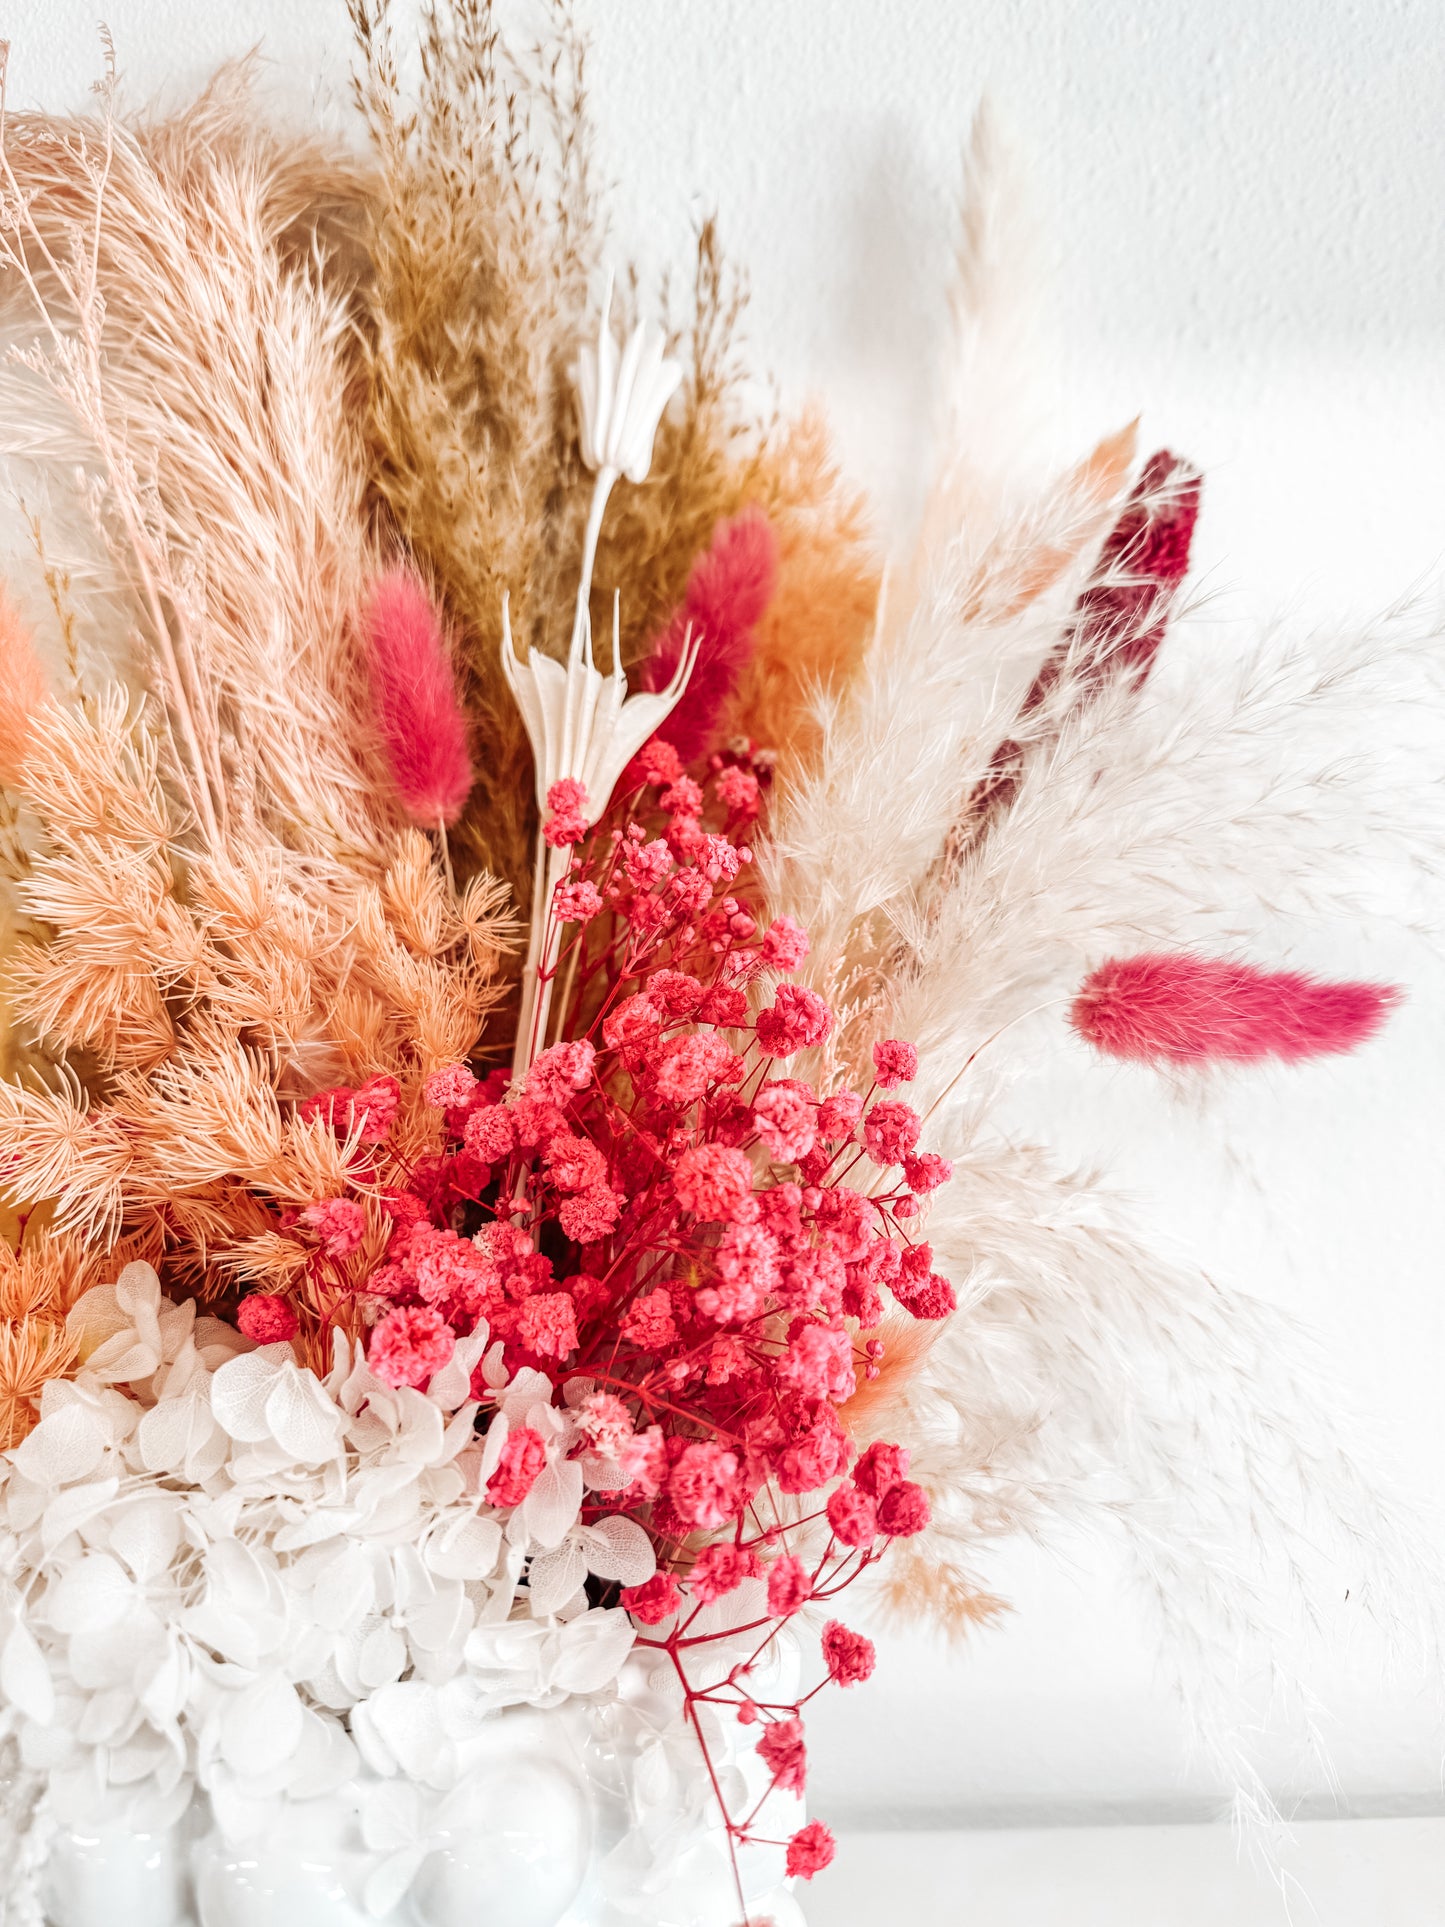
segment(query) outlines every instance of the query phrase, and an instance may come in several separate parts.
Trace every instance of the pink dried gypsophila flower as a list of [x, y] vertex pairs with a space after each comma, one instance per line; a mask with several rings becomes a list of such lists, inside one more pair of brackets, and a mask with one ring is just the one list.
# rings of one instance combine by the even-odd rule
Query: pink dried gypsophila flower
[[901, 1102], [884, 1100], [876, 1102], [864, 1120], [863, 1131], [864, 1144], [873, 1161], [883, 1167], [896, 1165], [915, 1150], [922, 1123], [913, 1108]]
[[913, 1536], [927, 1528], [932, 1513], [926, 1494], [921, 1486], [906, 1480], [890, 1486], [878, 1504], [878, 1529], [886, 1536], [895, 1537]]
[[622, 1337], [640, 1349], [657, 1354], [663, 1353], [675, 1342], [678, 1335], [670, 1295], [660, 1286], [635, 1301], [623, 1317], [620, 1328]]
[[952, 1178], [953, 1168], [951, 1161], [932, 1153], [921, 1153], [903, 1157], [904, 1178], [911, 1191], [925, 1195], [939, 1188]]
[[806, 931], [791, 917], [782, 915], [773, 920], [764, 933], [760, 949], [760, 962], [764, 969], [779, 973], [789, 972], [797, 968], [809, 954], [810, 944]]
[[479, 1087], [477, 1079], [469, 1068], [461, 1064], [452, 1064], [432, 1072], [424, 1082], [424, 1100], [429, 1107], [440, 1110], [461, 1109], [471, 1101]]
[[518, 1324], [519, 1341], [531, 1354], [564, 1360], [576, 1349], [578, 1339], [575, 1302], [566, 1292], [540, 1292], [527, 1297], [521, 1307]]
[[781, 1491], [791, 1495], [814, 1491], [838, 1475], [847, 1464], [850, 1450], [847, 1439], [835, 1415], [829, 1411], [818, 1416], [808, 1428], [779, 1451], [776, 1461], [778, 1483]]
[[753, 1107], [758, 1134], [771, 1155], [778, 1162], [795, 1163], [812, 1149], [817, 1133], [815, 1108], [810, 1087], [790, 1080], [766, 1084], [755, 1097]]
[[805, 1791], [806, 1771], [806, 1753], [802, 1720], [794, 1716], [776, 1721], [766, 1727], [758, 1742], [756, 1750], [768, 1768], [774, 1784], [782, 1790], [801, 1794]]
[[673, 1174], [674, 1191], [682, 1208], [702, 1220], [727, 1223], [734, 1221], [744, 1201], [751, 1198], [753, 1177], [751, 1163], [741, 1151], [724, 1146], [704, 1143], [684, 1152]]
[[342, 1136], [356, 1135], [361, 1143], [376, 1143], [386, 1140], [400, 1104], [400, 1088], [396, 1077], [378, 1074], [356, 1089], [340, 1086], [321, 1091], [303, 1101], [299, 1108], [300, 1119], [305, 1122], [321, 1119]]
[[733, 1591], [745, 1580], [758, 1578], [762, 1573], [761, 1563], [755, 1551], [734, 1544], [718, 1543], [704, 1548], [695, 1561], [687, 1581], [688, 1591], [698, 1603], [709, 1604]]
[[673, 868], [673, 858], [667, 844], [659, 839], [643, 843], [628, 843], [621, 860], [621, 868], [626, 879], [639, 891], [649, 891], [670, 874]]
[[328, 1256], [338, 1259], [348, 1257], [358, 1249], [365, 1235], [366, 1221], [364, 1210], [354, 1199], [335, 1198], [308, 1205], [299, 1214], [299, 1221], [316, 1234]]
[[775, 1376], [805, 1398], [843, 1403], [856, 1391], [851, 1334], [844, 1328], [832, 1328], [813, 1322], [803, 1322], [793, 1328], [786, 1351], [778, 1362]]
[[824, 1100], [819, 1107], [817, 1125], [819, 1135], [834, 1142], [851, 1138], [862, 1115], [863, 1099], [853, 1091], [841, 1091]]
[[539, 1054], [527, 1073], [525, 1088], [527, 1097], [547, 1104], [562, 1105], [588, 1086], [592, 1078], [596, 1054], [594, 1046], [586, 1039], [556, 1044]]
[[607, 1175], [607, 1162], [600, 1150], [591, 1142], [570, 1132], [563, 1132], [552, 1138], [545, 1148], [544, 1162], [549, 1178], [559, 1190], [570, 1193], [590, 1190], [603, 1183]]
[[682, 1603], [682, 1596], [676, 1581], [670, 1574], [659, 1571], [642, 1584], [626, 1588], [621, 1592], [620, 1600], [622, 1607], [645, 1625], [656, 1626], [677, 1613]]
[[655, 1050], [648, 1066], [652, 1091], [662, 1101], [681, 1106], [694, 1104], [715, 1084], [737, 1083], [743, 1074], [742, 1061], [714, 1031], [706, 1031], [668, 1040]]
[[718, 773], [714, 786], [717, 798], [733, 815], [751, 818], [757, 814], [760, 804], [760, 786], [755, 773], [741, 765], [729, 765]]
[[747, 999], [734, 985], [716, 984], [707, 989], [696, 1013], [697, 1021], [723, 1028], [737, 1028], [747, 1020]]
[[564, 879], [558, 883], [554, 891], [553, 901], [555, 913], [560, 922], [583, 924], [590, 922], [601, 913], [604, 906], [603, 897], [594, 883], [585, 879], [573, 882]]
[[648, 978], [646, 992], [649, 1001], [670, 1019], [686, 1019], [694, 1014], [703, 997], [704, 987], [697, 978], [674, 969], [665, 968], [654, 971]]
[[834, 1490], [827, 1503], [826, 1513], [834, 1535], [841, 1543], [854, 1547], [870, 1545], [879, 1532], [877, 1510], [871, 1497], [855, 1485], [845, 1483]]
[[259, 1346], [287, 1341], [294, 1337], [299, 1327], [298, 1315], [292, 1305], [285, 1299], [273, 1294], [253, 1293], [242, 1299], [237, 1310], [237, 1326], [244, 1335]]
[[939, 1275], [933, 1274], [920, 1279], [902, 1275], [894, 1281], [891, 1288], [899, 1304], [914, 1317], [923, 1321], [936, 1321], [948, 1316], [957, 1309], [956, 1295], [950, 1282]]
[[579, 780], [564, 777], [551, 785], [547, 793], [547, 808], [550, 814], [543, 825], [543, 838], [550, 848], [561, 849], [577, 844], [585, 838], [588, 826], [586, 788]]
[[455, 1343], [454, 1333], [437, 1311], [426, 1306], [396, 1308], [371, 1329], [366, 1361], [374, 1376], [393, 1388], [422, 1386], [451, 1359]]
[[757, 1019], [756, 1031], [759, 1047], [770, 1056], [785, 1058], [802, 1049], [814, 1047], [824, 1041], [831, 1032], [833, 1020], [831, 1011], [821, 997], [805, 987], [785, 983], [777, 990], [773, 1005], [760, 1012]]
[[467, 1150], [489, 1166], [503, 1161], [514, 1149], [515, 1135], [510, 1109], [501, 1104], [488, 1104], [472, 1110], [467, 1117], [463, 1130], [463, 1141]]
[[622, 1194], [604, 1185], [599, 1185], [566, 1198], [558, 1209], [558, 1221], [565, 1235], [579, 1244], [594, 1243], [608, 1235], [616, 1226], [626, 1199]]
[[636, 786], [662, 787], [676, 780], [683, 770], [682, 760], [672, 743], [660, 737], [653, 737], [648, 740], [637, 753], [628, 775], [635, 780]]
[[897, 1040], [882, 1040], [873, 1044], [872, 1051], [876, 1081], [883, 1089], [892, 1089], [903, 1083], [912, 1082], [917, 1075], [918, 1057], [916, 1048], [911, 1044]]
[[857, 1460], [853, 1472], [853, 1479], [856, 1484], [875, 1498], [879, 1498], [892, 1486], [906, 1480], [911, 1456], [905, 1447], [877, 1441], [868, 1447]]
[[518, 1505], [527, 1497], [546, 1464], [546, 1444], [536, 1429], [524, 1426], [510, 1430], [502, 1448], [497, 1466], [486, 1486], [486, 1496], [489, 1503], [501, 1509]]
[[634, 1437], [634, 1427], [631, 1415], [622, 1400], [609, 1392], [594, 1392], [583, 1400], [575, 1410], [574, 1417], [583, 1436], [596, 1452], [609, 1457], [618, 1457]]
[[812, 1583], [799, 1559], [792, 1554], [785, 1554], [771, 1563], [766, 1570], [768, 1611], [773, 1617], [786, 1618], [798, 1611], [812, 1596]]
[[788, 1877], [810, 1879], [829, 1866], [835, 1858], [836, 1842], [829, 1829], [819, 1821], [809, 1823], [792, 1836], [787, 1845], [785, 1866]]
[[662, 1024], [662, 1014], [645, 993], [638, 992], [624, 998], [603, 1022], [603, 1040], [609, 1049], [624, 1050], [644, 1050], [658, 1038]]
[[866, 1636], [853, 1632], [834, 1619], [825, 1625], [821, 1640], [823, 1657], [831, 1679], [843, 1687], [866, 1681], [876, 1668], [876, 1649]]
[[713, 1440], [692, 1442], [685, 1446], [669, 1476], [667, 1485], [668, 1497], [679, 1516], [687, 1525], [712, 1530], [718, 1529], [737, 1516], [746, 1500], [741, 1465], [736, 1455]]
[[633, 1490], [640, 1499], [650, 1499], [659, 1495], [667, 1474], [666, 1440], [660, 1426], [654, 1424], [630, 1439], [619, 1451], [619, 1463]]

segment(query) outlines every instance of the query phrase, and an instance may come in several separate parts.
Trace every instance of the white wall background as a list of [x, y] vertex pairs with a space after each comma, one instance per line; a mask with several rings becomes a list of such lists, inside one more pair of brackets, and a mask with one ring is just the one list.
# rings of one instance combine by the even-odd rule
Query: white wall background
[[[825, 394], [849, 461], [896, 524], [906, 518], [927, 433], [962, 142], [984, 88], [1032, 155], [1054, 294], [1051, 440], [1062, 457], [1142, 410], [1145, 439], [1190, 453], [1208, 473], [1197, 566], [1212, 595], [1204, 619], [1223, 650], [1261, 618], [1356, 618], [1440, 580], [1445, 544], [1445, 14], [1434, 0], [762, 0], [578, 0], [593, 45], [593, 102], [620, 245], [655, 267], [686, 263], [691, 224], [716, 207], [730, 251], [752, 274], [751, 347], [789, 398]], [[1438, 1122], [1445, 974], [1407, 946], [1368, 957], [1346, 932], [1304, 934], [1300, 959], [1391, 970], [1414, 994], [1386, 1041], [1358, 1060], [1238, 1087], [1209, 1120], [1144, 1079], [1067, 1064], [1035, 1097], [1031, 1126], [1122, 1174], [1152, 1227], [1218, 1271], [1294, 1306], [1316, 1326], [1338, 1380], [1402, 1482], [1430, 1500], [1445, 1470], [1445, 1133]], [[820, 1703], [813, 1723], [816, 1806], [854, 1825], [973, 1826], [1191, 1818], [1212, 1810], [1218, 1788], [1185, 1761], [1180, 1727], [1105, 1548], [1064, 1545], [1001, 1557], [994, 1577], [1017, 1611], [959, 1653], [889, 1636], [874, 1687]], [[260, 41], [286, 98], [342, 119], [348, 39], [342, 0], [0, 0], [15, 103], [77, 103], [98, 66], [95, 15], [106, 13], [133, 96], [196, 82], [216, 59]], [[1339, 1794], [1299, 1788], [1314, 1812], [1442, 1814], [1440, 1727], [1423, 1678], [1382, 1679], [1365, 1659], [1337, 1653], [1311, 1672], [1330, 1714]], [[970, 1861], [982, 1916], [1044, 1922], [1037, 1854]], [[1356, 1918], [1422, 1927], [1445, 1914], [1364, 1873]], [[911, 1893], [919, 1920], [965, 1918], [964, 1898], [935, 1900], [875, 1844], [877, 1895]], [[1118, 1920], [1242, 1919], [1238, 1892], [1207, 1913], [1131, 1911], [1120, 1877]], [[835, 1922], [865, 1918], [846, 1876], [819, 1897]], [[1445, 1890], [1439, 1830], [1397, 1850], [1438, 1861], [1420, 1893]], [[1054, 1884], [1077, 1898], [1089, 1886], [1080, 1846]]]

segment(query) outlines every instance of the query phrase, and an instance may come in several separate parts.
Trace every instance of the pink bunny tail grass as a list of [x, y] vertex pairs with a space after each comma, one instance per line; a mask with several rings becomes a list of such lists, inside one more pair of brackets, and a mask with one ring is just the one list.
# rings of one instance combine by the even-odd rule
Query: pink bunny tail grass
[[468, 746], [466, 719], [460, 705], [440, 617], [426, 591], [412, 575], [397, 568], [376, 581], [366, 609], [365, 624], [375, 716], [398, 795], [407, 814], [421, 827], [451, 826], [461, 814], [474, 779]]
[[772, 528], [762, 512], [752, 508], [716, 525], [709, 548], [693, 563], [684, 600], [659, 637], [645, 668], [643, 687], [655, 691], [665, 688], [678, 664], [689, 628], [700, 644], [697, 659], [687, 690], [659, 732], [688, 764], [713, 746], [722, 713], [752, 655], [753, 632], [771, 601], [776, 578], [777, 552]]
[[1100, 1052], [1121, 1059], [1156, 1063], [1259, 1062], [1272, 1057], [1294, 1063], [1318, 1055], [1349, 1052], [1373, 1037], [1401, 995], [1394, 987], [1363, 982], [1325, 980], [1294, 971], [1269, 972], [1243, 964], [1182, 954], [1145, 954], [1108, 961], [1089, 975], [1069, 1011], [1072, 1027]]

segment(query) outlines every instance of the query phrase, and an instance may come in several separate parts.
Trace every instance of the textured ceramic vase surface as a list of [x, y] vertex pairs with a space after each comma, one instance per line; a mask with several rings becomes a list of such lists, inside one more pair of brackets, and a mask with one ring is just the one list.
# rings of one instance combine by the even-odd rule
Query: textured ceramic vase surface
[[[785, 1927], [802, 1927], [802, 1916], [784, 1881], [781, 1848], [754, 1846], [741, 1850], [736, 1878], [695, 1735], [642, 1661], [633, 1658], [616, 1697], [505, 1711], [466, 1741], [462, 1769], [445, 1789], [367, 1774], [315, 1799], [288, 1799], [260, 1833], [245, 1838], [223, 1824], [202, 1793], [174, 1823], [147, 1832], [123, 1817], [56, 1818], [46, 1840], [38, 1890], [47, 1927], [737, 1927], [740, 1877], [749, 1915]], [[751, 1808], [766, 1788], [748, 1729], [721, 1727], [709, 1736], [713, 1764], [735, 1811]], [[801, 1804], [790, 1796], [772, 1795], [756, 1830], [780, 1840], [802, 1823]]]

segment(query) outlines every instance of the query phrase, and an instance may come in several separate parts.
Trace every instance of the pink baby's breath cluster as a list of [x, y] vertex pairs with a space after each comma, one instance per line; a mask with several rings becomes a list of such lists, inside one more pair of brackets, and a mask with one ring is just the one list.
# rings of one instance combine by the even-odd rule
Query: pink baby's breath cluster
[[[656, 738], [634, 760], [610, 809], [590, 831], [580, 785], [559, 781], [549, 793], [548, 842], [569, 856], [547, 906], [546, 958], [556, 1041], [540, 1049], [520, 1081], [449, 1065], [428, 1076], [423, 1100], [445, 1120], [440, 1149], [374, 1204], [386, 1250], [367, 1280], [370, 1369], [389, 1386], [424, 1388], [483, 1322], [508, 1376], [540, 1370], [568, 1403], [589, 1468], [582, 1526], [621, 1514], [644, 1527], [658, 1555], [656, 1575], [613, 1596], [678, 1673], [698, 1738], [702, 1703], [758, 1727], [757, 1751], [773, 1789], [802, 1793], [807, 1769], [802, 1700], [774, 1706], [754, 1696], [749, 1678], [781, 1627], [808, 1608], [822, 1609], [896, 1540], [924, 1529], [929, 1506], [900, 1446], [875, 1444], [858, 1457], [843, 1416], [859, 1382], [880, 1372], [886, 1311], [936, 1321], [956, 1302], [919, 1229], [922, 1199], [949, 1176], [947, 1161], [921, 1148], [922, 1120], [906, 1099], [918, 1055], [898, 1039], [877, 1043], [865, 1087], [803, 1075], [833, 1035], [835, 1015], [817, 991], [789, 979], [809, 953], [806, 933], [788, 918], [760, 918], [747, 838], [767, 772], [744, 755], [715, 756], [699, 780]], [[310, 1098], [301, 1112], [361, 1147], [388, 1134], [397, 1093], [376, 1081]], [[521, 1504], [547, 1461], [544, 1439], [525, 1427], [511, 1432], [486, 1494], [500, 1508]], [[326, 1253], [355, 1250], [369, 1224], [358, 1204], [332, 1199], [301, 1210], [297, 1223]], [[711, 1609], [744, 1588], [752, 1660], [710, 1678]], [[821, 1684], [860, 1684], [874, 1671], [871, 1643], [829, 1618], [819, 1648]], [[832, 1857], [831, 1835], [813, 1822], [787, 1843], [789, 1869], [807, 1877]], [[733, 1846], [757, 1839], [757, 1812], [725, 1815]], [[249, 1301], [258, 1336], [275, 1321], [267, 1303]], [[486, 1408], [492, 1382], [478, 1365], [471, 1390]]]

